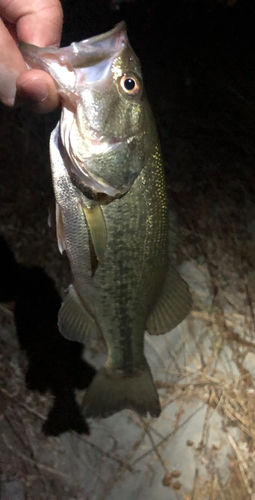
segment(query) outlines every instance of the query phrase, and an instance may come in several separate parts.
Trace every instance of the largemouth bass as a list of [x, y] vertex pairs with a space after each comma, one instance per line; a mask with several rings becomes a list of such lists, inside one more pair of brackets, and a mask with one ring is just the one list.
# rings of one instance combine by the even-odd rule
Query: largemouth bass
[[65, 251], [70, 263], [73, 281], [59, 311], [59, 329], [65, 337], [85, 343], [96, 326], [106, 341], [108, 355], [105, 365], [94, 379], [85, 396], [83, 407], [86, 417], [106, 417], [125, 408], [133, 409], [140, 415], [158, 416], [161, 410], [158, 396], [144, 352], [144, 331], [157, 335], [169, 331], [182, 321], [189, 311], [191, 302], [188, 286], [171, 264], [169, 235], [174, 235], [173, 227], [169, 232], [168, 204], [159, 142], [153, 117], [144, 89], [140, 64], [128, 41], [124, 22], [109, 32], [60, 49], [22, 45], [21, 50], [29, 66], [47, 70], [55, 80], [63, 103], [61, 119], [52, 133], [50, 143], [51, 164], [56, 204], [57, 237], [60, 251]]

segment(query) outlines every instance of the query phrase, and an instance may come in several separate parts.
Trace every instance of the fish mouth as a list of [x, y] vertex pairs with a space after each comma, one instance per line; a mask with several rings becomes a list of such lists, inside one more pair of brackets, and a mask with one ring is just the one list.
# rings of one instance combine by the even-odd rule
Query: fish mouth
[[71, 131], [70, 138], [71, 148], [73, 156], [81, 161], [83, 161], [89, 158], [110, 152], [110, 151], [114, 152], [118, 148], [122, 147], [126, 145], [130, 145], [135, 139], [134, 135], [123, 138], [113, 137], [109, 137], [105, 135], [101, 134], [93, 128], [89, 128], [82, 137], [82, 149], [77, 148], [77, 141], [73, 139]]
[[126, 25], [124, 21], [121, 21], [111, 30], [102, 34], [95, 36], [77, 43], [72, 43], [71, 46], [72, 52], [71, 63], [74, 68], [80, 68], [84, 66], [88, 67], [100, 62], [104, 59], [118, 54], [128, 42], [126, 30]]
[[126, 145], [131, 145], [135, 138], [139, 137], [143, 134], [135, 134], [121, 138], [108, 136], [90, 126], [85, 129], [81, 129], [80, 125], [74, 117], [72, 112], [66, 108], [63, 108], [60, 123], [60, 133], [62, 142], [70, 157], [80, 162], [83, 162], [92, 157], [107, 153], [111, 150], [122, 147]]
[[84, 40], [80, 42], [73, 42], [70, 46], [59, 48], [53, 46], [44, 48], [24, 43], [18, 44], [26, 63], [32, 68], [42, 69], [50, 74], [57, 84], [59, 94], [65, 99], [71, 103], [75, 103], [79, 97], [80, 89], [84, 84], [104, 81], [108, 75], [113, 61], [128, 43], [125, 21], [121, 21], [111, 30], [107, 32]]

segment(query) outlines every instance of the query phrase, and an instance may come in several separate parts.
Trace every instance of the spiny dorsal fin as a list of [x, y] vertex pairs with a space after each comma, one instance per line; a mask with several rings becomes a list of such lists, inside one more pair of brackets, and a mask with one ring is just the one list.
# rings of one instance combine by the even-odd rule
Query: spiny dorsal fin
[[68, 291], [59, 311], [58, 318], [58, 323], [59, 329], [62, 335], [66, 338], [73, 341], [77, 341], [83, 343], [87, 341], [88, 337], [97, 329], [96, 324], [94, 320], [86, 310], [83, 306], [73, 286], [71, 284], [68, 288]]
[[175, 328], [187, 315], [189, 313], [192, 301], [190, 292], [187, 284], [173, 267], [170, 264], [168, 270], [161, 294], [147, 322], [147, 330], [149, 334], [156, 335], [163, 334]]
[[103, 260], [107, 239], [107, 233], [105, 221], [102, 209], [99, 204], [95, 204], [92, 208], [84, 205], [82, 206], [86, 220], [88, 224], [96, 256], [99, 263]]

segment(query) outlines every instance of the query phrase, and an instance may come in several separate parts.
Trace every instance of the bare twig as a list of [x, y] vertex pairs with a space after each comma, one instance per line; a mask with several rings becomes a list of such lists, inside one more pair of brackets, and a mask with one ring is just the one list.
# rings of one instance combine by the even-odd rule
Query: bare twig
[[52, 474], [59, 476], [63, 478], [67, 478], [66, 474], [62, 472], [45, 465], [40, 463], [36, 460], [34, 460], [28, 457], [14, 448], [8, 441], [5, 435], [3, 434], [2, 433], [2, 438], [7, 448], [23, 460], [29, 463], [39, 469], [44, 470]]
[[[201, 409], [203, 406], [203, 404], [202, 404], [186, 419], [180, 425], [177, 429], [175, 429], [166, 435], [157, 445], [158, 447], [162, 445], [172, 436], [180, 429], [187, 424], [187, 422], [193, 418]], [[154, 450], [155, 449], [151, 448], [137, 458], [132, 464], [133, 467], [139, 462], [154, 451]]]
[[249, 495], [252, 495], [252, 490], [249, 485], [249, 480], [248, 482], [247, 474], [249, 474], [249, 470], [247, 465], [244, 460], [232, 436], [228, 433], [227, 436], [231, 445], [233, 448], [235, 452], [238, 459], [238, 464], [243, 481]]
[[124, 467], [131, 472], [132, 472], [133, 469], [132, 468], [129, 464], [126, 464], [124, 460], [120, 459], [120, 458], [115, 456], [104, 450], [94, 443], [85, 437], [86, 436], [79, 435], [74, 431], [73, 430], [72, 434], [77, 436], [77, 438], [81, 439], [89, 446], [97, 450], [99, 453], [116, 462], [122, 467]]
[[191, 496], [191, 500], [195, 500], [196, 498], [196, 492], [197, 484], [199, 476], [199, 468], [197, 464], [196, 466], [194, 478], [194, 480]]
[[149, 439], [152, 446], [153, 450], [158, 458], [165, 472], [169, 472], [160, 454], [156, 445], [155, 444], [150, 432], [148, 428], [148, 424], [146, 422], [145, 423], [143, 418], [139, 418], [142, 423], [144, 427], [144, 429]]
[[46, 417], [37, 411], [30, 407], [24, 403], [16, 400], [12, 395], [7, 392], [7, 390], [1, 387], [0, 386], [0, 391], [11, 400], [11, 401], [19, 406], [23, 407], [25, 410], [31, 413], [39, 418], [44, 421], [47, 420], [47, 417]]
[[214, 472], [212, 479], [211, 485], [210, 500], [216, 500], [216, 494], [218, 488], [219, 490], [218, 479], [217, 474], [215, 473]]
[[246, 292], [247, 300], [249, 307], [252, 320], [253, 324], [253, 328], [255, 325], [255, 320], [253, 308], [253, 302], [250, 293], [247, 281], [249, 280], [246, 280], [245, 287]]
[[[144, 439], [146, 435], [145, 428], [143, 431], [132, 447], [132, 448], [123, 461], [123, 463], [118, 469], [115, 475], [114, 476], [109, 482], [103, 494], [100, 498], [99, 500], [106, 500], [106, 499], [112, 488], [119, 480], [128, 469], [128, 466], [130, 461], [141, 444]], [[151, 418], [148, 424], [148, 427], [151, 422], [153, 422]]]

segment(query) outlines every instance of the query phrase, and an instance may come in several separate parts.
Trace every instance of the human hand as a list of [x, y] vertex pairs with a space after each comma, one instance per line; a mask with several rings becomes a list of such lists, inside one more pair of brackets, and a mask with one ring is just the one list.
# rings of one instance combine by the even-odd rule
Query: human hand
[[50, 75], [43, 71], [34, 69], [28, 70], [22, 55], [16, 44], [21, 41], [43, 47], [50, 45], [58, 45], [60, 41], [63, 16], [61, 5], [59, 0], [0, 0], [0, 101], [11, 107], [20, 105], [25, 102], [29, 103], [36, 112], [46, 113], [52, 111], [59, 104], [59, 99], [54, 82]]

